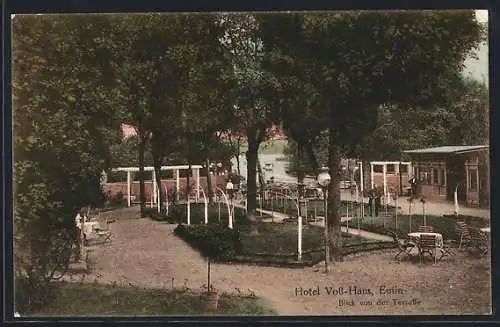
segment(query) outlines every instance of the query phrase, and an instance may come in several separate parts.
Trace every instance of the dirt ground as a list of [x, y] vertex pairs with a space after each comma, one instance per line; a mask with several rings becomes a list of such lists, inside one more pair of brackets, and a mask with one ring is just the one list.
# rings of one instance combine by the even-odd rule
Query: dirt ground
[[[394, 260], [395, 250], [364, 253], [347, 256], [344, 261], [333, 266], [329, 274], [325, 274], [322, 266], [299, 269], [264, 267], [235, 264], [212, 264], [212, 284], [221, 291], [234, 292], [253, 292], [274, 307], [280, 315], [436, 315], [491, 314], [490, 261], [488, 257], [478, 258], [459, 252], [453, 257], [444, 259], [436, 264], [404, 261], [400, 263]], [[185, 285], [192, 289], [197, 289], [207, 282], [207, 264], [200, 254], [172, 233], [175, 226], [146, 219], [137, 219], [137, 209], [130, 208], [120, 212], [108, 213], [117, 220], [112, 225], [113, 236], [111, 244], [90, 246], [88, 252], [94, 270], [87, 278], [103, 283], [122, 282], [144, 287], [178, 287]], [[300, 295], [300, 289], [313, 291], [311, 295]]]

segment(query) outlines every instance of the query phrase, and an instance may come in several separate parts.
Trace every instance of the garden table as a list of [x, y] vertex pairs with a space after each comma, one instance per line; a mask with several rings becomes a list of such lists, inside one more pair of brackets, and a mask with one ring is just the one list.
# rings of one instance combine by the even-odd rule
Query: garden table
[[421, 235], [432, 235], [436, 236], [436, 249], [440, 248], [441, 250], [443, 247], [443, 238], [442, 234], [433, 232], [415, 232], [411, 233], [408, 233], [408, 237], [409, 236], [411, 241], [415, 242], [418, 245], [412, 249], [410, 253], [413, 255], [418, 255], [419, 251], [418, 247], [419, 241]]

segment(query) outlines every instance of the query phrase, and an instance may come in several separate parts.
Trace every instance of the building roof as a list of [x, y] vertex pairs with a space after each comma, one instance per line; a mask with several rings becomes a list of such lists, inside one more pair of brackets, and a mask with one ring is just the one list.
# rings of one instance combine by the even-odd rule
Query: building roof
[[[192, 166], [186, 165], [180, 165], [176, 166], [161, 166], [161, 170], [186, 170], [190, 168], [193, 169], [200, 169], [203, 167], [200, 165], [190, 165]], [[138, 172], [140, 168], [136, 167], [117, 167], [119, 168], [114, 168], [111, 170], [115, 172], [117, 171], [134, 172]], [[154, 171], [154, 167], [150, 166], [145, 166], [143, 171]]]
[[458, 154], [477, 151], [489, 149], [489, 145], [476, 145], [474, 146], [446, 146], [426, 148], [420, 149], [408, 150], [402, 151], [410, 154]]

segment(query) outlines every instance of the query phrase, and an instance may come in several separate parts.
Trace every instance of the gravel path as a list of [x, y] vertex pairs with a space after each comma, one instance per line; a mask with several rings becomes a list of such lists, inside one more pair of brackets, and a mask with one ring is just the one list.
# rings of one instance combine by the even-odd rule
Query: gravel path
[[[344, 262], [336, 264], [327, 276], [321, 267], [298, 269], [251, 266], [236, 264], [212, 264], [212, 283], [218, 290], [234, 292], [237, 287], [243, 292], [253, 291], [271, 305], [282, 315], [323, 315], [446, 314], [487, 314], [491, 313], [490, 277], [489, 258], [473, 258], [460, 253], [437, 264], [425, 263], [397, 262], [393, 260], [394, 250], [351, 255], [345, 258]], [[91, 247], [90, 256], [94, 269], [90, 278], [98, 278], [102, 283], [125, 282], [144, 287], [171, 287], [173, 277], [175, 287], [184, 285], [196, 289], [206, 283], [207, 267], [201, 255], [172, 233], [175, 226], [146, 219], [119, 219], [112, 225], [113, 239], [111, 243]], [[341, 287], [346, 291], [372, 290], [373, 295], [327, 295], [327, 287], [337, 290]], [[379, 294], [382, 286], [402, 289], [403, 294], [390, 295]], [[300, 288], [318, 290], [319, 295], [295, 295]], [[354, 301], [354, 305], [339, 306], [339, 300]], [[415, 298], [414, 304], [395, 303], [394, 299], [411, 301]], [[371, 301], [371, 305], [361, 305], [360, 301]]]

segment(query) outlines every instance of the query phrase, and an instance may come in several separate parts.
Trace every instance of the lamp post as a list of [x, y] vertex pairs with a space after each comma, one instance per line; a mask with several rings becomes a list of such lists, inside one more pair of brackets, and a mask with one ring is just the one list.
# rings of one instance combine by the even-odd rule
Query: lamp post
[[324, 210], [325, 236], [325, 272], [329, 272], [329, 248], [328, 227], [328, 223], [327, 216], [328, 218], [327, 209], [328, 189], [331, 179], [331, 177], [327, 169], [323, 168], [323, 171], [319, 174], [317, 179], [318, 183], [323, 189]]
[[229, 223], [229, 228], [232, 228], [233, 224], [234, 214], [233, 201], [234, 187], [233, 183], [229, 180], [226, 185], [226, 190], [229, 195], [230, 201]]

